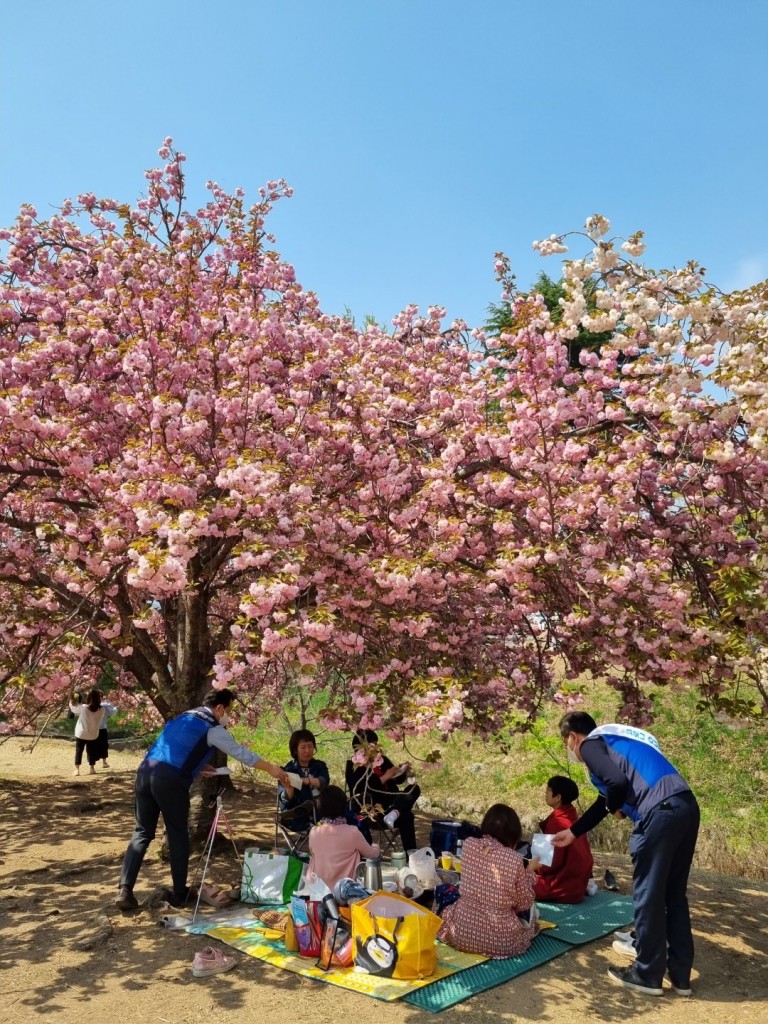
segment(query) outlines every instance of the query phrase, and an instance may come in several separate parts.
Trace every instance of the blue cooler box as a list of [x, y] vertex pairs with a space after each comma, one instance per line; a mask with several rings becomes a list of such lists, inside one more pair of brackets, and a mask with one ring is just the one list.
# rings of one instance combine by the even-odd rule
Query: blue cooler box
[[481, 833], [479, 826], [467, 821], [439, 820], [433, 820], [430, 832], [430, 845], [437, 858], [444, 851], [455, 853], [458, 840], [464, 840], [471, 837], [479, 837]]
[[433, 820], [430, 832], [430, 846], [438, 859], [443, 851], [455, 852], [458, 839], [464, 837], [459, 834], [464, 830], [461, 822], [448, 820]]

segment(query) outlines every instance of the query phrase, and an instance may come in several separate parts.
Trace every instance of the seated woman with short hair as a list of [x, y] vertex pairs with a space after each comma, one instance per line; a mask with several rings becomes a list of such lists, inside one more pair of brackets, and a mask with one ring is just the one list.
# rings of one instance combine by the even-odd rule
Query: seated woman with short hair
[[310, 870], [331, 889], [339, 879], [354, 876], [361, 857], [380, 857], [379, 845], [368, 843], [359, 829], [346, 821], [347, 799], [345, 793], [338, 787], [330, 785], [323, 790], [318, 799], [318, 823], [309, 832]]
[[293, 732], [289, 740], [290, 761], [284, 766], [284, 770], [301, 777], [301, 786], [294, 788], [291, 784], [279, 786], [278, 799], [281, 812], [291, 811], [295, 812], [283, 823], [292, 831], [302, 832], [310, 826], [314, 820], [313, 808], [309, 805], [329, 783], [329, 771], [325, 762], [314, 757], [317, 748], [315, 736], [310, 730], [302, 729]]
[[487, 812], [481, 823], [481, 838], [467, 838], [462, 846], [461, 898], [444, 909], [442, 926], [437, 936], [440, 940], [461, 951], [481, 954], [493, 958], [507, 958], [524, 953], [539, 930], [534, 898], [535, 871], [539, 862], [533, 859], [526, 868], [523, 859], [515, 850], [522, 831], [519, 816], [510, 806], [495, 803]]

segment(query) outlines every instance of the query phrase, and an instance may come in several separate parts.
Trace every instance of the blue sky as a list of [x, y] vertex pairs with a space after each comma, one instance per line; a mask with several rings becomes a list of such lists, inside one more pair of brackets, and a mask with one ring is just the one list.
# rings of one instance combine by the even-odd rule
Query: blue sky
[[271, 222], [281, 252], [330, 312], [370, 313], [385, 322], [407, 303], [440, 304], [473, 324], [482, 322], [488, 302], [497, 299], [492, 254], [503, 248], [525, 286], [543, 269], [557, 275], [557, 264], [532, 253], [531, 240], [578, 227], [595, 210], [606, 214], [619, 234], [646, 230], [648, 263], [664, 267], [699, 258], [723, 287], [743, 286], [768, 276], [768, 214], [765, 183], [768, 146], [768, 5], [755, 0], [611, 0], [475, 0], [295, 0], [291, 4], [256, 0], [130, 0], [29, 0], [5, 6], [0, 51], [0, 223], [10, 223], [25, 200], [44, 214], [66, 197], [86, 190], [132, 202], [143, 189], [143, 169], [157, 164], [156, 150], [167, 134], [188, 157], [189, 192], [196, 201], [209, 177], [231, 190], [240, 184], [252, 198], [265, 180], [284, 176], [295, 189], [294, 199], [278, 205]]

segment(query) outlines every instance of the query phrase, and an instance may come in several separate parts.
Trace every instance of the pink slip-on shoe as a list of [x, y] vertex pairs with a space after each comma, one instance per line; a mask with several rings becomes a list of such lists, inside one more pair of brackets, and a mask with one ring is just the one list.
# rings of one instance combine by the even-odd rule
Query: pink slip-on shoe
[[208, 946], [197, 952], [194, 957], [192, 964], [192, 974], [196, 977], [204, 977], [228, 971], [236, 965], [236, 958], [225, 955], [212, 947]]

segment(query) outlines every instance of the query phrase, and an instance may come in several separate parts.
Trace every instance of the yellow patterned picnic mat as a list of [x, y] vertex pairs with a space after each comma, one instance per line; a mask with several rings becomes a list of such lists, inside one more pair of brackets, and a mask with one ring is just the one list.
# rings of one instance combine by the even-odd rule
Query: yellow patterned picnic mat
[[479, 955], [462, 953], [441, 943], [437, 943], [437, 967], [434, 974], [424, 979], [398, 980], [378, 977], [358, 972], [352, 968], [330, 968], [327, 972], [315, 966], [315, 960], [286, 952], [282, 939], [272, 938], [274, 932], [265, 928], [249, 914], [241, 912], [236, 916], [223, 921], [221, 914], [212, 920], [200, 919], [185, 930], [193, 934], [204, 934], [217, 939], [247, 954], [273, 965], [307, 977], [386, 1001], [397, 1000], [433, 982], [484, 962], [487, 958]]

